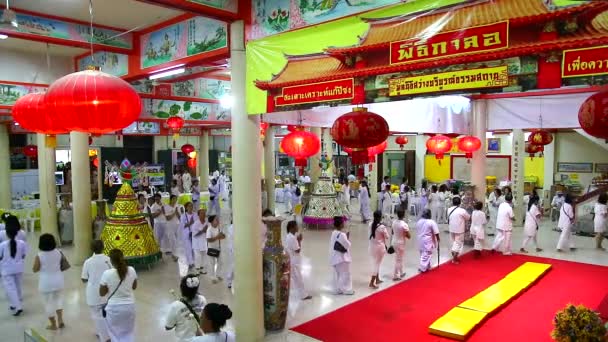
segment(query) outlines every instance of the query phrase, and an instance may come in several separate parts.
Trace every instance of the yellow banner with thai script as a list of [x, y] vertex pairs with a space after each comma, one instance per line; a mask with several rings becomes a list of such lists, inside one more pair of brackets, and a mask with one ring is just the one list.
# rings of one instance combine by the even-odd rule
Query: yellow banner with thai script
[[389, 96], [405, 96], [415, 94], [452, 91], [457, 90], [478, 89], [483, 88], [504, 87], [509, 85], [507, 65], [503, 66], [474, 69], [446, 72], [442, 73], [391, 79], [389, 81]]

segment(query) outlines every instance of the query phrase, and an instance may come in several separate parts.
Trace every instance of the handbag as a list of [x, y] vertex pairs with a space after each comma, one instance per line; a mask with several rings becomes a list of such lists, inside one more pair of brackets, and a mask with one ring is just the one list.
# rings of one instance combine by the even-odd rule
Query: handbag
[[[219, 240], [219, 247], [218, 249], [214, 248], [208, 248], [207, 253], [208, 256], [212, 257], [219, 258], [221, 250], [221, 240]], [[221, 234], [221, 231], [220, 232]]]
[[68, 270], [71, 266], [69, 262], [63, 253], [60, 251], [61, 254], [60, 267], [61, 272]]
[[182, 299], [184, 298], [180, 299], [180, 303], [181, 301], [187, 308], [193, 316], [197, 323], [200, 324], [200, 318], [189, 303], [184, 299]]
[[336, 238], [335, 244], [334, 242], [333, 250], [342, 253], [346, 253], [348, 251]]
[[[107, 314], [105, 309], [109, 301], [112, 297], [117, 291], [120, 287], [124, 279], [121, 279], [118, 285], [114, 291], [110, 294], [106, 303], [102, 305], [102, 317], [104, 317], [105, 318]], [[118, 276], [118, 273], [117, 274]], [[126, 279], [126, 276], [125, 277]]]
[[395, 250], [393, 246], [391, 246], [387, 248], [387, 253], [390, 254], [394, 254], [395, 252]]

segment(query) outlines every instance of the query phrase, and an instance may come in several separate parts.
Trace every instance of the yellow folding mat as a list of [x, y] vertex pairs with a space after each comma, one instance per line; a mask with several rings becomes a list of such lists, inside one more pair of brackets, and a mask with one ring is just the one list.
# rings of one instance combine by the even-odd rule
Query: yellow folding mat
[[429, 332], [433, 334], [458, 340], [464, 340], [469, 333], [486, 317], [487, 313], [467, 309], [458, 307], [455, 307], [437, 320], [429, 327]]

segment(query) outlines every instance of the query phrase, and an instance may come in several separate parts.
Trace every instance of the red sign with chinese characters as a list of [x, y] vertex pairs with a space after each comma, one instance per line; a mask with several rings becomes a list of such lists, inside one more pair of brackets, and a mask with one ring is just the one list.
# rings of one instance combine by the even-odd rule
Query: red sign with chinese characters
[[282, 95], [276, 97], [275, 100], [276, 106], [282, 106], [321, 102], [334, 101], [339, 100], [352, 99], [354, 95], [354, 80], [352, 78], [339, 80], [301, 85], [282, 88]]
[[598, 46], [596, 47], [568, 50], [563, 51], [562, 66], [562, 77], [574, 77], [598, 75], [608, 74], [608, 46]]
[[509, 25], [508, 21], [504, 21], [497, 23], [441, 33], [427, 38], [418, 38], [401, 41], [391, 42], [390, 47], [390, 64], [398, 64], [418, 62], [469, 54], [498, 50], [508, 48], [508, 33]]

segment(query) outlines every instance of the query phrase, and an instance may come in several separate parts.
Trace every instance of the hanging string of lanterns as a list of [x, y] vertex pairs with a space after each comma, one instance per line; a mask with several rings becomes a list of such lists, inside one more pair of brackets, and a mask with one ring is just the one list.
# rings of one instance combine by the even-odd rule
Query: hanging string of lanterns
[[365, 164], [369, 162], [368, 148], [378, 145], [386, 141], [389, 134], [389, 129], [388, 124], [384, 118], [376, 113], [368, 112], [366, 107], [356, 107], [350, 112], [342, 115], [335, 121], [331, 129], [331, 135], [336, 142], [346, 148], [352, 149], [351, 156], [353, 164], [358, 165]]

